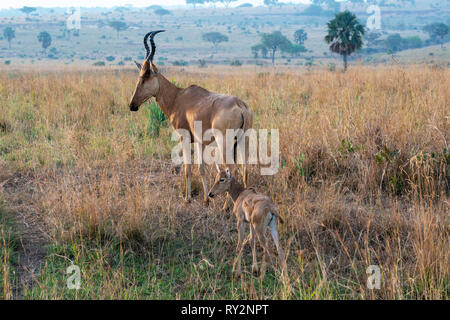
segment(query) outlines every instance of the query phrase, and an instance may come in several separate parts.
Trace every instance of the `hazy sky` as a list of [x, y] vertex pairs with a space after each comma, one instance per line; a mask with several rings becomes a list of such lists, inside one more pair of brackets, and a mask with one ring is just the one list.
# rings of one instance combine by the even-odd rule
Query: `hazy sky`
[[[13, 1], [7, 0], [0, 0], [0, 8], [19, 8], [24, 6], [55, 7], [70, 7], [74, 6], [87, 7], [103, 7], [122, 6], [128, 4], [130, 4], [136, 7], [146, 7], [150, 5], [156, 5], [154, 4], [165, 6], [184, 5], [186, 0], [163, 0], [165, 1], [157, 0], [55, 0], [17, 0]], [[256, 5], [262, 5], [265, 0], [238, 0], [237, 4], [247, 2]], [[311, 0], [288, 0], [280, 2], [303, 3], [307, 3]]]

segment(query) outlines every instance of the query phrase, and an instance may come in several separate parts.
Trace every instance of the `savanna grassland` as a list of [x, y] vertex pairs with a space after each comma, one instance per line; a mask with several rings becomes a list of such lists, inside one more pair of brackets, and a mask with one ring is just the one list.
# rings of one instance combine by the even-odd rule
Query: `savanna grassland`
[[[168, 68], [161, 72], [183, 87], [194, 83], [213, 91], [235, 95], [247, 102], [255, 112], [254, 128], [279, 128], [281, 167], [275, 176], [261, 176], [257, 167], [251, 167], [249, 184], [274, 198], [286, 223], [280, 225], [281, 241], [287, 254], [288, 278], [282, 281], [276, 258], [263, 279], [251, 276], [249, 246], [244, 255], [243, 265], [246, 271], [241, 279], [233, 279], [232, 272], [237, 236], [234, 216], [221, 210], [224, 198], [215, 199], [207, 209], [202, 207], [201, 184], [195, 168], [193, 178], [194, 202], [183, 204], [184, 179], [171, 165], [171, 128], [163, 123], [159, 131], [155, 129], [155, 109], [148, 103], [137, 113], [130, 113], [127, 104], [133, 92], [137, 73], [126, 69], [39, 71], [2, 71], [0, 77], [0, 259], [0, 298], [49, 299], [184, 299], [449, 299], [449, 207], [450, 75], [448, 69], [413, 65], [405, 67], [352, 67], [345, 73], [319, 69], [303, 70], [251, 68]], [[68, 290], [66, 268], [73, 263], [81, 267], [81, 290]], [[368, 290], [366, 267], [377, 264], [381, 270], [381, 289]], [[210, 167], [207, 181], [211, 184], [215, 171]]]

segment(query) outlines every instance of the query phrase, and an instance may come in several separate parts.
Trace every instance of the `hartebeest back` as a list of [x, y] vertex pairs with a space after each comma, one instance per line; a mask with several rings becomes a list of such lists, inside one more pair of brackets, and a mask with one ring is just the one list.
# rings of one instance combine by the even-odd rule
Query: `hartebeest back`
[[[196, 85], [192, 85], [187, 88], [179, 88], [166, 79], [158, 70], [153, 61], [156, 48], [153, 37], [164, 29], [147, 33], [144, 38], [144, 44], [147, 54], [145, 61], [142, 65], [136, 62], [140, 72], [135, 91], [130, 103], [130, 111], [137, 111], [142, 103], [154, 96], [158, 104], [175, 129], [184, 129], [190, 132], [192, 143], [194, 139], [194, 121], [202, 121], [202, 136], [207, 129], [217, 129], [224, 137], [227, 129], [241, 129], [245, 132], [248, 128], [252, 128], [253, 114], [248, 105], [236, 97], [222, 94], [216, 94]], [[191, 168], [186, 159], [192, 155], [183, 149], [183, 153], [185, 169], [186, 191], [186, 202], [191, 200]], [[200, 162], [200, 170], [204, 192], [204, 205], [208, 205], [208, 191], [204, 171], [204, 165]], [[195, 137], [201, 144], [195, 144], [198, 151], [203, 152], [204, 146], [209, 144], [216, 140], [218, 144], [220, 139], [213, 139], [209, 141], [203, 141], [202, 137]], [[247, 185], [247, 169], [244, 163], [243, 170], [244, 184]], [[221, 153], [222, 159], [226, 153], [224, 142], [218, 149]], [[151, 52], [146, 40], [150, 40], [152, 50]]]

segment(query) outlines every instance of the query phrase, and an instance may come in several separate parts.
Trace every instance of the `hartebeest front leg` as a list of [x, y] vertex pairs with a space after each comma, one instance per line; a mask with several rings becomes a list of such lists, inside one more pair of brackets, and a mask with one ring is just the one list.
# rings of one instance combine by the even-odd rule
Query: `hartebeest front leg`
[[206, 182], [205, 171], [202, 156], [204, 147], [199, 143], [195, 143], [195, 147], [197, 151], [198, 157], [199, 169], [202, 181], [203, 191], [203, 205], [204, 207], [208, 206], [209, 202], [208, 193], [207, 180]]

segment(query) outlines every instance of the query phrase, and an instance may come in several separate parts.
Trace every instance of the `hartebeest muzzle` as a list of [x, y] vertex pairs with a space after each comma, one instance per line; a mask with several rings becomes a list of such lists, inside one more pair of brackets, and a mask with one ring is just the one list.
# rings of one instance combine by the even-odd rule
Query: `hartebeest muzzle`
[[139, 110], [139, 106], [135, 105], [132, 101], [129, 106], [130, 110], [131, 111], [135, 112]]

